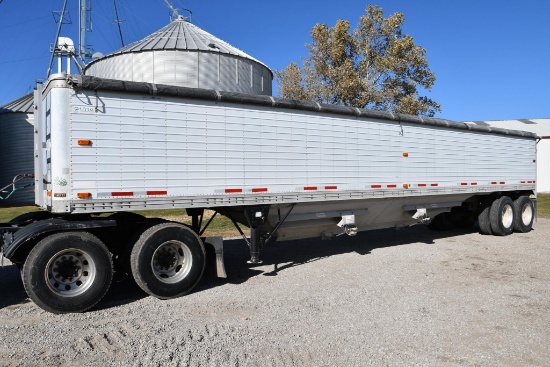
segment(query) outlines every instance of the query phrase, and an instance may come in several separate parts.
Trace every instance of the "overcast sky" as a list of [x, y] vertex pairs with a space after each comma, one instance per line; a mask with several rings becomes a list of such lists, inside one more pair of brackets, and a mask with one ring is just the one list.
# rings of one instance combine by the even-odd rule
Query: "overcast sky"
[[[176, 7], [192, 9], [192, 22], [213, 35], [226, 41], [266, 64], [273, 70], [279, 70], [308, 55], [304, 44], [310, 42], [309, 30], [317, 23], [323, 22], [331, 26], [339, 19], [349, 20], [354, 28], [369, 2], [382, 7], [386, 16], [397, 11], [403, 12], [406, 19], [404, 31], [415, 39], [416, 43], [426, 49], [430, 67], [437, 79], [434, 88], [426, 94], [441, 104], [442, 112], [436, 116], [459, 121], [535, 118], [550, 118], [550, 1], [541, 0], [512, 1], [508, 0], [382, 0], [374, 2], [353, 0], [328, 1], [324, 0], [231, 1], [223, 0], [171, 0]], [[0, 50], [0, 106], [33, 90], [36, 80], [44, 78], [48, 67], [50, 46], [54, 41], [56, 26], [52, 12], [62, 10], [63, 0], [3, 0], [0, 4], [0, 38], [3, 44]], [[125, 44], [136, 41], [161, 28], [169, 22], [169, 11], [163, 0], [116, 0]], [[91, 0], [93, 31], [88, 34], [89, 43], [95, 50], [106, 54], [121, 47], [112, 0]], [[68, 7], [72, 23], [63, 26], [61, 35], [78, 40], [78, 0], [69, 0]]]

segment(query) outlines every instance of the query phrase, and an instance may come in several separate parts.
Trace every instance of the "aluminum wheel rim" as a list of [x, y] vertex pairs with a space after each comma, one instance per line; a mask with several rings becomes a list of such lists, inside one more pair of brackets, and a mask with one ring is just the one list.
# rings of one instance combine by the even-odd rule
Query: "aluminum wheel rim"
[[513, 209], [511, 205], [505, 205], [503, 209], [502, 210], [502, 223], [505, 228], [509, 228], [512, 226], [513, 222]]
[[526, 204], [528, 205], [524, 205], [521, 215], [522, 221], [524, 225], [528, 225], [531, 223], [533, 216], [533, 209], [530, 205]]
[[152, 258], [151, 265], [154, 274], [157, 279], [162, 282], [171, 284], [176, 283], [187, 277], [192, 267], [192, 253], [189, 247], [183, 242], [172, 240], [161, 244], [155, 251]]
[[45, 280], [50, 290], [63, 297], [73, 297], [82, 294], [91, 287], [96, 276], [96, 268], [95, 263], [92, 258], [87, 252], [73, 248], [60, 251], [53, 256], [48, 263], [45, 270]]

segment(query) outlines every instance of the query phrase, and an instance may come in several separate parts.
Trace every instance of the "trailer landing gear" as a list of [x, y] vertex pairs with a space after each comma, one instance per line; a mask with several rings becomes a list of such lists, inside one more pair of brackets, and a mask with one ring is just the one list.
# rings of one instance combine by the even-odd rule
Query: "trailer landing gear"
[[251, 264], [261, 264], [262, 262], [259, 257], [262, 239], [260, 235], [259, 226], [264, 225], [268, 215], [269, 211], [269, 206], [255, 206], [245, 208], [245, 215], [250, 227], [250, 253], [251, 257], [248, 263]]

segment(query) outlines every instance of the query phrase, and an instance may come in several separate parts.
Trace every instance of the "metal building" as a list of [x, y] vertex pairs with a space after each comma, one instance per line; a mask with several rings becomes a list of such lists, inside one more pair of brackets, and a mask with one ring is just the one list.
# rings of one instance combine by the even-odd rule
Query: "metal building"
[[538, 142], [537, 147], [537, 192], [546, 193], [550, 192], [550, 118], [544, 118], [542, 119], [529, 119], [507, 120], [481, 121], [467, 122], [478, 125], [496, 127], [505, 129], [526, 131], [535, 133], [540, 137], [547, 137]]
[[[0, 170], [0, 188], [5, 186], [12, 182], [15, 176], [19, 174], [30, 174], [34, 172], [34, 160], [33, 156], [34, 132], [33, 125], [34, 123], [33, 94], [31, 93], [4, 105], [0, 107], [0, 156], [2, 160], [2, 166]], [[7, 200], [0, 200], [0, 206], [19, 206], [34, 205], [35, 201], [33, 189], [30, 187], [25, 189], [17, 191]]]
[[86, 66], [84, 74], [102, 78], [199, 88], [264, 95], [271, 95], [273, 74], [267, 66], [238, 49], [219, 39], [189, 22], [185, 18], [180, 16], [162, 29], [138, 41], [108, 55], [95, 60]]

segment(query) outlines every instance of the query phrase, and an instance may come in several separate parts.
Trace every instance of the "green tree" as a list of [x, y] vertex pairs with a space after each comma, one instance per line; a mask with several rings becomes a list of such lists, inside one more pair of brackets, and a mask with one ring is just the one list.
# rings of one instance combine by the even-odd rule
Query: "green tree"
[[435, 76], [429, 68], [425, 49], [415, 44], [411, 36], [403, 34], [402, 29], [405, 19], [403, 13], [397, 12], [385, 18], [381, 8], [368, 4], [365, 15], [361, 16], [357, 28], [351, 31], [349, 21], [339, 19], [331, 29], [325, 24], [316, 24], [311, 31], [312, 43], [306, 45], [310, 55], [302, 61], [302, 68], [295, 62], [276, 73], [279, 94], [285, 98], [316, 101], [325, 103], [396, 112], [417, 115], [432, 116], [441, 109], [439, 103], [425, 96], [419, 96], [419, 88], [430, 91], [435, 81]]

